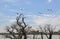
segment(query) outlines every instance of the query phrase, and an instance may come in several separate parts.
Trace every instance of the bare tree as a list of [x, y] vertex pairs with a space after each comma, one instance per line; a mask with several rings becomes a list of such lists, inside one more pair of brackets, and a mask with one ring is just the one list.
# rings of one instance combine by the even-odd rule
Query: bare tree
[[45, 34], [48, 39], [52, 39], [52, 36], [54, 32], [56, 27], [53, 27], [51, 24], [47, 24], [43, 27], [40, 26], [41, 33], [42, 31], [41, 36], [42, 39], [43, 39], [43, 34], [42, 33], [46, 33]]
[[[16, 32], [17, 31], [19, 30], [20, 32], [19, 28], [15, 28], [17, 27], [14, 25], [10, 26], [11, 27], [7, 26], [6, 29], [7, 33], [11, 34], [10, 35], [6, 34], [5, 37], [8, 38], [13, 39], [17, 39], [18, 36], [15, 35]], [[15, 31], [15, 30], [16, 30], [16, 31]]]
[[[16, 23], [11, 25], [10, 28], [8, 25], [6, 28], [7, 32], [11, 35], [5, 35], [6, 38], [15, 39], [22, 39], [22, 36], [24, 36], [24, 39], [27, 39], [27, 34], [31, 27], [30, 27], [25, 23], [24, 19], [24, 15], [23, 14], [19, 14], [21, 15], [17, 16], [16, 21]], [[15, 35], [16, 34], [18, 35]]]
[[41, 34], [41, 39], [43, 39], [43, 28], [40, 26], [39, 25]]

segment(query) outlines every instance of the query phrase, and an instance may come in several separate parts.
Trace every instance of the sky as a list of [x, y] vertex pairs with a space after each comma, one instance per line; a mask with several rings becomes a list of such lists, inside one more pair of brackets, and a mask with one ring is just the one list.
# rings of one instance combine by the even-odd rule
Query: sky
[[45, 24], [50, 24], [57, 25], [59, 29], [60, 23], [60, 0], [0, 0], [0, 32], [3, 32], [5, 27], [6, 26], [11, 24], [15, 21], [16, 21], [17, 12], [18, 13], [23, 13], [26, 18], [25, 19], [26, 23], [30, 25], [34, 28], [36, 28], [40, 25]]

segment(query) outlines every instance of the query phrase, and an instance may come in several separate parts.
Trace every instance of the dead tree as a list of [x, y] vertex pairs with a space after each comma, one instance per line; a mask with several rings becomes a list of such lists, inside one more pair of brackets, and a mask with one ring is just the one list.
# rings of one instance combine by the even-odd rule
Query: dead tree
[[[26, 32], [27, 33], [25, 29], [27, 26], [25, 22], [24, 21], [24, 15], [23, 17], [21, 13], [17, 18], [16, 20], [17, 20], [18, 27], [19, 25], [21, 27], [21, 31], [24, 36], [24, 39], [28, 39], [27, 38]], [[19, 20], [20, 18], [22, 22], [19, 22]]]
[[39, 25], [41, 34], [41, 39], [43, 39], [43, 28], [40, 26]]
[[[50, 24], [46, 24], [46, 25], [43, 26], [45, 27], [41, 27], [40, 25], [40, 28], [43, 34], [44, 32], [45, 34], [48, 39], [52, 39], [52, 36], [54, 32], [56, 27], [54, 27]], [[41, 38], [43, 39], [43, 37], [41, 33]]]
[[[21, 13], [18, 17], [17, 15], [16, 22], [17, 23], [15, 23], [10, 26], [8, 26], [6, 27], [7, 33], [11, 34], [9, 35], [5, 35], [6, 38], [15, 39], [22, 39], [22, 36], [24, 36], [24, 39], [27, 39], [27, 34], [31, 27], [30, 27], [26, 24], [24, 20], [24, 17]], [[17, 35], [14, 34], [17, 33]]]

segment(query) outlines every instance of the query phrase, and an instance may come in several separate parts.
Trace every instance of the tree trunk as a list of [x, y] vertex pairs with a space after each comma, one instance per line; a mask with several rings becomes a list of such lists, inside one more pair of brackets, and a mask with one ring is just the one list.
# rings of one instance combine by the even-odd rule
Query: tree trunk
[[22, 35], [20, 35], [19, 34], [18, 39], [22, 39]]
[[33, 39], [35, 39], [35, 35], [33, 35]]
[[24, 35], [24, 39], [27, 39], [27, 35], [25, 33]]
[[49, 37], [49, 39], [52, 39], [52, 34], [50, 34]]
[[41, 39], [43, 39], [43, 34], [41, 32]]

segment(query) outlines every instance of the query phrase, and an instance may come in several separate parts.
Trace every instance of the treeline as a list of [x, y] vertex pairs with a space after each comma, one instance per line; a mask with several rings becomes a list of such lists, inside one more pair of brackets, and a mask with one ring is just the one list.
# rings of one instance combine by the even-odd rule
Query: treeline
[[[35, 39], [35, 34], [40, 34], [41, 35], [41, 39], [45, 39], [43, 37], [45, 36], [43, 36], [44, 34], [47, 38], [48, 39], [52, 39], [52, 35], [55, 33], [56, 34], [58, 32], [55, 32], [56, 27], [53, 27], [53, 25], [49, 24], [44, 25], [44, 28], [42, 25], [38, 27], [40, 28], [40, 29], [36, 31], [31, 29], [32, 27], [27, 24], [26, 23], [24, 20], [25, 18], [23, 14], [19, 14], [16, 18], [16, 22], [11, 25], [6, 27], [6, 32], [8, 33], [2, 33], [6, 35], [3, 35], [7, 38], [14, 39], [23, 39], [21, 38], [25, 39], [27, 39], [27, 35], [29, 34], [33, 34], [33, 36], [34, 34], [33, 39]], [[25, 37], [23, 38], [23, 35]], [[26, 21], [27, 21], [27, 20], [26, 19]], [[60, 33], [59, 32], [59, 34], [60, 34]], [[9, 34], [10, 34], [10, 35], [9, 36]], [[17, 34], [17, 35], [16, 36], [16, 34]]]

